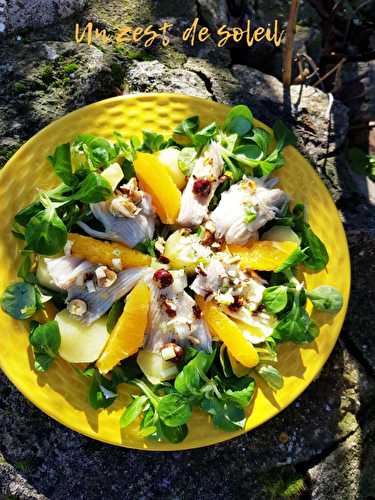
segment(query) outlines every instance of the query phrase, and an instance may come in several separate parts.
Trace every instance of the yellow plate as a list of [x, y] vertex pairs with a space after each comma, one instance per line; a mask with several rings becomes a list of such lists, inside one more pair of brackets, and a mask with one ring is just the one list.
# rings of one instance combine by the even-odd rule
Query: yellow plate
[[[188, 437], [181, 444], [156, 443], [139, 437], [136, 425], [121, 432], [118, 425], [123, 406], [129, 401], [129, 387], [121, 386], [120, 396], [113, 406], [98, 413], [90, 407], [87, 398], [87, 381], [75, 373], [69, 365], [60, 360], [45, 374], [37, 374], [33, 369], [26, 325], [0, 312], [0, 366], [8, 377], [26, 397], [47, 414], [68, 427], [93, 438], [109, 443], [138, 449], [157, 450], [181, 450], [209, 445], [233, 438], [262, 424], [285, 408], [304, 391], [319, 373], [335, 345], [346, 313], [350, 286], [350, 265], [346, 238], [337, 210], [327, 190], [308, 162], [292, 146], [285, 150], [286, 164], [278, 173], [282, 187], [294, 200], [307, 203], [310, 225], [327, 246], [330, 258], [327, 269], [318, 274], [305, 274], [308, 289], [324, 284], [336, 286], [344, 295], [344, 307], [336, 316], [319, 318], [323, 324], [320, 335], [314, 343], [305, 347], [289, 344], [281, 345], [279, 368], [285, 379], [284, 388], [273, 394], [263, 386], [258, 389], [245, 429], [237, 433], [228, 433], [214, 428], [205, 415], [197, 412], [190, 421]], [[89, 133], [111, 138], [112, 132], [117, 129], [128, 137], [140, 133], [144, 127], [167, 135], [181, 121], [190, 115], [200, 115], [203, 126], [214, 120], [221, 122], [229, 110], [227, 106], [193, 97], [170, 94], [148, 94], [118, 97], [102, 101], [78, 110], [52, 123], [27, 142], [9, 161], [0, 174], [0, 217], [2, 228], [0, 239], [0, 292], [15, 279], [19, 260], [20, 242], [11, 235], [11, 221], [17, 211], [33, 200], [38, 190], [52, 187], [57, 182], [46, 159], [58, 144], [69, 142], [79, 133]]]

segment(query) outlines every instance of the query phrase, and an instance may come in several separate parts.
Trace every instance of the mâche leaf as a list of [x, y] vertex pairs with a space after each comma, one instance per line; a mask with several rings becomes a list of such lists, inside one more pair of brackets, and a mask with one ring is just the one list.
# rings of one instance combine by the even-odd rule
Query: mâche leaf
[[131, 404], [127, 406], [125, 410], [120, 419], [120, 428], [125, 428], [131, 424], [143, 411], [148, 399], [146, 396], [135, 396]]
[[282, 286], [277, 286], [269, 287], [264, 290], [262, 302], [265, 306], [268, 313], [273, 314], [279, 313], [285, 309], [287, 305], [288, 301], [288, 288], [284, 285], [280, 285]]
[[276, 146], [276, 150], [280, 151], [289, 145], [296, 145], [297, 141], [295, 136], [292, 131], [289, 130], [281, 120], [277, 120], [274, 125], [273, 130], [277, 142]]
[[61, 337], [58, 324], [57, 322], [53, 320], [41, 325], [31, 323], [31, 328], [29, 340], [31, 345], [32, 345], [35, 357], [35, 369], [42, 372], [47, 371], [53, 363], [58, 354], [61, 342]]
[[55, 255], [63, 249], [67, 241], [68, 232], [64, 223], [58, 215], [55, 209], [51, 204], [31, 218], [27, 225], [25, 233], [25, 239], [27, 248], [36, 252], [42, 255]]
[[239, 105], [232, 108], [228, 114], [224, 123], [224, 131], [230, 134], [236, 133], [240, 136], [244, 136], [252, 129], [253, 123], [253, 115], [251, 111], [247, 106], [243, 105]]
[[178, 393], [170, 393], [160, 399], [158, 406], [158, 413], [160, 418], [164, 424], [170, 427], [177, 427], [182, 425], [188, 422], [191, 417], [192, 413], [192, 408], [189, 402], [185, 397]]
[[329, 312], [338, 312], [342, 308], [343, 304], [343, 297], [340, 291], [335, 288], [327, 285], [323, 285], [316, 288], [311, 291], [307, 292], [307, 296], [309, 297], [313, 304], [315, 309], [322, 311]]
[[257, 373], [261, 376], [270, 388], [274, 390], [278, 390], [283, 387], [284, 383], [282, 376], [275, 366], [261, 363], [256, 369]]
[[54, 155], [49, 156], [48, 158], [56, 174], [66, 185], [75, 187], [78, 182], [78, 180], [75, 176], [72, 171], [71, 157], [70, 148], [70, 144], [68, 143], [57, 146], [53, 154]]
[[35, 288], [32, 284], [24, 282], [19, 282], [10, 285], [6, 288], [1, 298], [1, 306], [4, 312], [19, 320], [29, 319], [37, 310], [37, 293]]
[[185, 120], [174, 129], [174, 134], [179, 135], [184, 135], [190, 138], [198, 131], [199, 127], [199, 117], [197, 116], [194, 116], [190, 117]]
[[96, 172], [90, 172], [84, 179], [81, 183], [78, 190], [74, 194], [69, 197], [69, 199], [79, 201], [83, 203], [95, 203], [103, 201], [109, 198], [112, 194], [112, 190], [111, 186], [107, 180], [102, 176]]

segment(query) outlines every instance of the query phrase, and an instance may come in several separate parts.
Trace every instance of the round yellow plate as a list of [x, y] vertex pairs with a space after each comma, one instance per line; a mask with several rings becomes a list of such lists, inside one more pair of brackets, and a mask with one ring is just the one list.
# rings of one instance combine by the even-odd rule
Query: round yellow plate
[[[344, 295], [344, 307], [337, 315], [317, 318], [322, 325], [320, 335], [314, 343], [303, 347], [287, 343], [281, 346], [278, 367], [284, 377], [284, 388], [274, 393], [260, 384], [249, 413], [245, 431], [230, 433], [215, 429], [204, 414], [196, 412], [190, 422], [188, 437], [180, 444], [157, 443], [141, 438], [137, 433], [137, 425], [120, 432], [119, 419], [125, 405], [129, 400], [129, 387], [121, 386], [120, 396], [111, 408], [97, 412], [91, 408], [87, 399], [88, 382], [74, 372], [68, 364], [60, 360], [45, 374], [38, 374], [33, 370], [26, 323], [18, 322], [0, 311], [0, 367], [23, 394], [44, 412], [66, 426], [88, 436], [109, 443], [133, 448], [151, 450], [181, 450], [209, 445], [233, 438], [262, 424], [285, 408], [302, 393], [319, 373], [335, 345], [346, 313], [350, 286], [350, 267], [347, 243], [339, 215], [327, 190], [308, 162], [292, 146], [285, 150], [286, 164], [277, 174], [281, 180], [281, 185], [293, 200], [307, 203], [310, 225], [327, 246], [330, 258], [327, 269], [317, 274], [305, 274], [307, 289], [324, 284], [336, 286]], [[46, 159], [57, 145], [71, 141], [79, 133], [89, 133], [111, 138], [114, 129], [129, 137], [145, 128], [167, 134], [186, 117], [199, 114], [203, 126], [212, 121], [222, 122], [228, 110], [227, 106], [193, 97], [170, 94], [145, 94], [112, 98], [82, 108], [54, 122], [34, 136], [11, 158], [0, 174], [0, 217], [2, 229], [0, 239], [0, 294], [10, 282], [15, 281], [21, 245], [11, 234], [12, 220], [17, 211], [33, 200], [38, 190], [52, 187], [57, 181]]]

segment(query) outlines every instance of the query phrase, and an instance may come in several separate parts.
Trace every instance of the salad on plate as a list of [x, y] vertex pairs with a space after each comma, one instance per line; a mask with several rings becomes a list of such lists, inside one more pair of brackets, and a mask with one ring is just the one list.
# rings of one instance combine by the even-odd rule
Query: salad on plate
[[342, 294], [334, 287], [323, 285], [311, 290], [305, 289], [302, 271], [320, 272], [330, 260], [325, 246], [309, 225], [305, 207], [280, 188], [275, 172], [284, 165], [283, 149], [297, 140], [280, 120], [274, 125], [273, 132], [254, 126], [252, 113], [247, 106], [239, 105], [231, 109], [222, 125], [211, 123], [201, 129], [198, 115], [188, 118], [175, 128], [170, 138], [145, 129], [142, 137], [125, 138], [115, 131], [111, 140], [87, 134], [78, 135], [71, 143], [59, 145], [48, 159], [61, 183], [52, 189], [38, 192], [34, 201], [15, 214], [13, 236], [24, 241], [17, 281], [6, 288], [1, 299], [2, 309], [17, 320], [28, 320], [35, 371], [47, 372], [59, 356], [89, 382], [88, 397], [93, 409], [107, 408], [117, 399], [119, 386], [125, 382], [134, 388], [132, 400], [124, 410], [118, 425], [122, 428], [138, 423], [141, 437], [175, 443], [182, 441], [188, 433], [188, 423], [194, 409], [205, 412], [216, 426], [229, 432], [244, 429], [258, 379], [275, 391], [283, 387], [283, 378], [278, 369], [278, 345], [283, 342], [310, 343], [319, 335], [319, 329], [305, 308], [309, 302], [316, 310], [335, 313], [343, 306]]

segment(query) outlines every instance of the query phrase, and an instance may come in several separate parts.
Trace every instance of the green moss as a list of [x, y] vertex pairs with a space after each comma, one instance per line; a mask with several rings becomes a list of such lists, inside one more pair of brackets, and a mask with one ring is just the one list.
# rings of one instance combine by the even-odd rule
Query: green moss
[[13, 155], [18, 149], [18, 146], [0, 146], [0, 169], [2, 168]]
[[64, 70], [65, 74], [70, 75], [70, 74], [75, 72], [79, 67], [78, 63], [70, 62], [63, 66], [63, 72]]
[[23, 459], [25, 460], [20, 460], [14, 463], [15, 468], [24, 473], [29, 473], [34, 471], [36, 467], [35, 468], [35, 463], [30, 459]]
[[27, 88], [24, 82], [20, 81], [14, 83], [14, 92], [17, 94], [21, 94], [25, 92], [26, 92]]
[[47, 85], [51, 84], [53, 82], [54, 76], [54, 69], [52, 65], [50, 64], [44, 64], [40, 69], [39, 75], [42, 81]]
[[132, 60], [145, 61], [152, 60], [155, 58], [151, 53], [146, 51], [147, 50], [139, 49], [135, 49], [127, 47], [122, 46], [119, 46], [115, 47], [114, 52], [124, 57], [124, 58], [128, 60]]
[[305, 489], [305, 485], [303, 477], [294, 472], [289, 469], [285, 469], [281, 470], [273, 470], [262, 477], [263, 486], [265, 491], [268, 495], [268, 500], [276, 500], [281, 498], [292, 499], [298, 499]]

